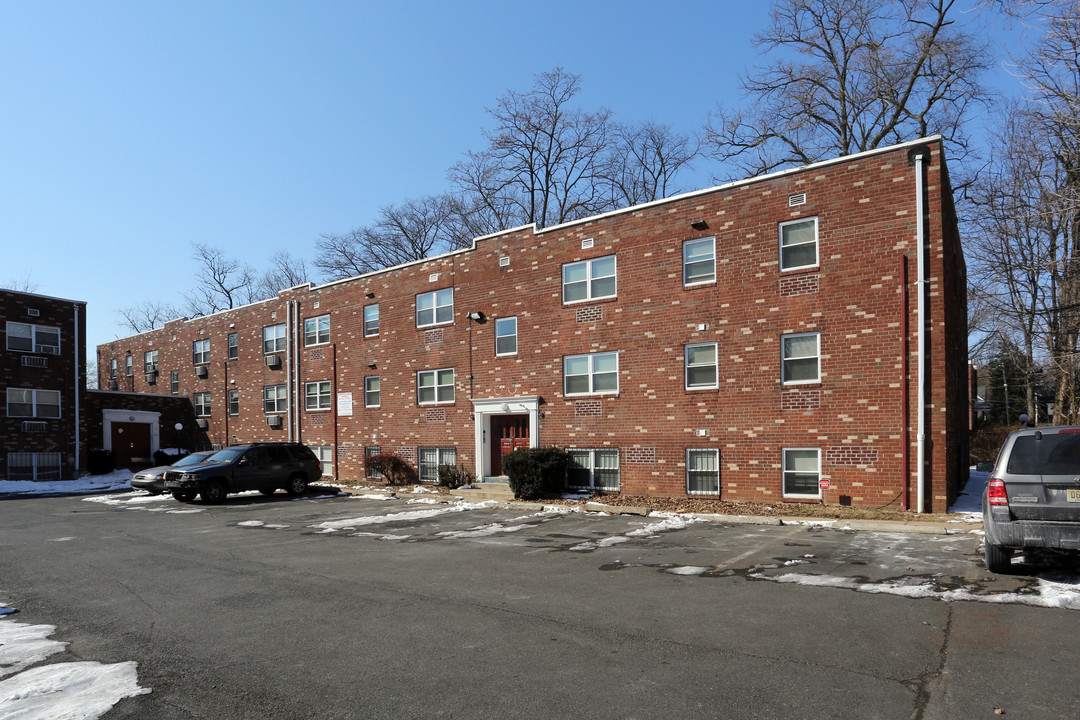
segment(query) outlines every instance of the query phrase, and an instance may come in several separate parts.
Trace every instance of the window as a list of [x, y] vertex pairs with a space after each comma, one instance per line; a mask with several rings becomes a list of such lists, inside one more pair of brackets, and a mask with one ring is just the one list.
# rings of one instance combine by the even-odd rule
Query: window
[[417, 396], [419, 404], [442, 403], [451, 403], [455, 401], [454, 370], [451, 368], [417, 372]]
[[239, 415], [239, 389], [230, 389], [228, 392], [228, 414], [235, 416]]
[[718, 387], [717, 343], [712, 342], [689, 344], [685, 346], [685, 388], [689, 390], [694, 389], [714, 389]]
[[8, 350], [40, 353], [59, 354], [60, 338], [60, 330], [56, 327], [51, 327], [8, 321], [6, 325], [6, 345]]
[[576, 302], [616, 297], [616, 256], [612, 255], [585, 261], [563, 265], [563, 304]]
[[[381, 454], [381, 446], [365, 446], [364, 451], [365, 457], [372, 457]], [[372, 468], [368, 468], [365, 462], [365, 478], [373, 478], [377, 479], [382, 477], [381, 473]]]
[[720, 491], [719, 486], [720, 467], [719, 465], [719, 449], [687, 449], [686, 461], [687, 493], [692, 494], [699, 494], [718, 495]]
[[445, 289], [422, 294], [416, 296], [416, 324], [418, 328], [428, 326], [453, 322], [453, 287]]
[[309, 346], [328, 343], [330, 332], [330, 317], [328, 314], [314, 318], [305, 319], [304, 324], [304, 342], [305, 346]]
[[787, 496], [820, 498], [819, 484], [820, 480], [820, 450], [816, 448], [783, 449], [783, 495]]
[[267, 354], [286, 351], [286, 325], [284, 323], [276, 325], [263, 327], [263, 353]]
[[322, 468], [321, 473], [324, 476], [333, 476], [333, 455], [331, 446], [309, 446], [309, 448], [319, 460]]
[[158, 354], [157, 350], [144, 352], [144, 373], [152, 373], [157, 372]]
[[287, 408], [287, 397], [286, 386], [285, 384], [270, 386], [264, 386], [263, 392], [265, 413], [277, 413], [286, 412]]
[[438, 468], [443, 465], [456, 466], [457, 462], [456, 447], [420, 447], [418, 450], [419, 478], [421, 482], [438, 483]]
[[10, 481], [50, 481], [62, 479], [62, 454], [57, 452], [9, 452], [7, 458], [7, 470], [6, 479]]
[[363, 320], [363, 331], [365, 337], [375, 336], [379, 334], [379, 304], [365, 306]]
[[379, 407], [381, 403], [381, 381], [379, 376], [367, 376], [364, 381], [364, 393], [365, 407], [372, 408]]
[[238, 359], [238, 333], [229, 333], [227, 341], [227, 359], [232, 360]]
[[712, 282], [716, 280], [715, 257], [715, 237], [708, 237], [683, 242], [683, 282], [686, 286]]
[[331, 385], [330, 381], [305, 382], [305, 406], [306, 410], [329, 410], [331, 406]]
[[820, 379], [819, 358], [819, 333], [805, 333], [782, 336], [782, 382], [786, 384], [817, 383]]
[[117, 376], [118, 368], [118, 361], [113, 357], [110, 361], [110, 366], [109, 377], [114, 380]]
[[784, 271], [816, 266], [818, 262], [817, 219], [811, 218], [781, 223], [780, 228], [780, 270]]
[[193, 402], [195, 410], [196, 417], [206, 417], [211, 415], [211, 394], [208, 392], [194, 393]]
[[563, 358], [564, 382], [564, 394], [568, 396], [579, 395], [618, 393], [618, 352], [609, 352], [585, 355], [567, 356]]
[[517, 353], [517, 317], [509, 317], [495, 319], [495, 345], [496, 355], [513, 355]]
[[619, 449], [567, 449], [570, 459], [567, 471], [567, 483], [569, 487], [583, 489], [597, 489], [618, 491], [619, 487]]
[[193, 365], [208, 364], [210, 361], [210, 339], [201, 339], [193, 342]]
[[133, 375], [133, 356], [129, 354], [125, 358], [125, 375], [129, 377]]
[[170, 392], [173, 394], [179, 394], [179, 371], [170, 371]]
[[12, 417], [25, 417], [60, 418], [60, 408], [61, 396], [59, 391], [30, 389], [7, 388], [7, 416]]

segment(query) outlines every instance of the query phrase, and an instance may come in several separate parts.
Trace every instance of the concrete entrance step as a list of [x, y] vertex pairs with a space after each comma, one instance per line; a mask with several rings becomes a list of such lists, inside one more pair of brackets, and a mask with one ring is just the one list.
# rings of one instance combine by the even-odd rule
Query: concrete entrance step
[[509, 501], [514, 499], [514, 494], [507, 483], [497, 482], [485, 482], [481, 483], [474, 483], [471, 489], [460, 488], [451, 492], [454, 495], [459, 496], [470, 502], [488, 500]]

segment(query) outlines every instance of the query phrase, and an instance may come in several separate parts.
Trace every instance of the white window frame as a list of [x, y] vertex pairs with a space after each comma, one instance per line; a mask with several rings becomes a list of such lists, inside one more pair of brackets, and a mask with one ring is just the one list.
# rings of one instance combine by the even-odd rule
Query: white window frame
[[[821, 382], [822, 369], [821, 364], [821, 341], [819, 332], [789, 333], [781, 336], [781, 376], [782, 384], [787, 386], [796, 385], [817, 384]], [[800, 380], [788, 380], [788, 361], [810, 359], [811, 357], [816, 360], [817, 370], [815, 378]], [[814, 356], [787, 357], [787, 342], [791, 339], [813, 336], [816, 341], [816, 350]]]
[[[457, 465], [457, 448], [449, 446], [423, 446], [417, 448], [417, 460], [418, 478], [420, 482], [438, 483], [438, 468], [444, 465]], [[425, 462], [424, 455], [430, 452], [434, 452], [436, 463]]]
[[[328, 380], [323, 381], [314, 381], [305, 383], [305, 411], [321, 411], [330, 410], [332, 402], [331, 382]], [[311, 392], [314, 387], [314, 394]]]
[[[785, 272], [810, 268], [818, 267], [820, 260], [820, 247], [817, 217], [808, 217], [783, 222], [778, 225], [778, 260], [781, 272]], [[814, 247], [814, 261], [808, 264], [785, 266], [784, 261], [784, 232], [786, 227], [812, 222], [814, 230], [814, 239], [812, 243]], [[797, 247], [812, 244], [808, 242], [787, 247]]]
[[[720, 450], [717, 448], [687, 448], [685, 453], [686, 481], [686, 493], [692, 495], [702, 495], [715, 496], [720, 494], [720, 477], [721, 473], [720, 460]], [[712, 490], [691, 489], [691, 453], [707, 453], [713, 456], [715, 467], [715, 479], [716, 489]], [[692, 472], [704, 473], [709, 471], [695, 470]]]
[[[14, 321], [6, 321], [6, 337], [5, 341], [6, 349], [10, 351], [49, 354], [59, 354], [61, 345], [61, 331], [59, 327], [39, 325], [30, 323], [22, 323]], [[12, 338], [29, 340], [30, 348], [12, 347]], [[39, 342], [39, 334], [48, 334], [51, 341], [51, 335], [55, 334], [56, 345]], [[13, 332], [13, 328], [20, 328], [20, 332]]]
[[[13, 468], [30, 468], [30, 474], [29, 481], [49, 481], [63, 479], [63, 454], [59, 452], [9, 452], [7, 456], [7, 471], [5, 476], [7, 480], [16, 480], [20, 479], [20, 473], [13, 471]], [[28, 462], [16, 462], [20, 460], [28, 460]]]
[[227, 341], [227, 360], [237, 360], [239, 355], [238, 350], [238, 333], [234, 332], [228, 334]]
[[[364, 379], [364, 400], [366, 408], [377, 408], [381, 406], [381, 376], [377, 375], [373, 376], [366, 376]], [[372, 390], [370, 386], [371, 381], [375, 381], [378, 386], [376, 389]], [[375, 403], [371, 402], [371, 395], [375, 395]]]
[[[454, 404], [456, 397], [456, 391], [455, 386], [456, 376], [454, 368], [438, 368], [438, 369], [418, 371], [416, 376], [417, 398], [418, 405], [427, 405]], [[427, 387], [433, 390], [435, 399], [425, 401], [421, 399], [421, 376], [432, 375], [434, 381], [432, 385]], [[450, 371], [450, 383], [439, 383], [439, 373]], [[450, 399], [440, 399], [440, 389], [449, 388]]]
[[[286, 384], [276, 384], [275, 385], [263, 386], [263, 405], [264, 414], [276, 414], [286, 412], [288, 407], [288, 389]], [[268, 409], [271, 402], [273, 403], [272, 409]]]
[[179, 394], [179, 371], [170, 371], [170, 394]]
[[[700, 285], [713, 284], [716, 282], [717, 273], [716, 254], [716, 240], [715, 235], [683, 241], [683, 258], [682, 262], [683, 274], [683, 283], [684, 287], [692, 287]], [[710, 252], [709, 260], [712, 265], [711, 275], [707, 278], [690, 280], [688, 277], [688, 267], [691, 264], [688, 259], [688, 247], [702, 244], [706, 242], [709, 242]], [[706, 261], [703, 259], [693, 260], [693, 264], [700, 264]]]
[[[821, 448], [803, 447], [795, 448], [782, 448], [781, 469], [782, 497], [820, 499], [821, 495], [820, 484], [822, 478], [821, 455]], [[788, 452], [815, 452], [817, 465], [816, 471], [817, 481], [814, 493], [796, 493], [787, 491], [787, 480], [789, 473], [797, 473], [794, 470], [788, 471]]]
[[193, 365], [197, 366], [209, 364], [210, 360], [210, 341], [209, 337], [193, 341]]
[[364, 306], [363, 323], [363, 331], [364, 337], [374, 337], [379, 335], [380, 312], [379, 303]]
[[239, 389], [235, 388], [227, 390], [227, 413], [231, 416], [239, 416]]
[[[566, 305], [616, 298], [618, 293], [617, 266], [617, 255], [613, 254], [565, 264], [562, 267], [562, 303]], [[584, 298], [568, 300], [566, 296], [567, 283], [566, 274], [570, 269], [583, 265], [586, 269], [586, 278], [582, 281], [575, 281], [569, 284], [585, 283], [586, 294]], [[612, 293], [603, 295], [595, 295], [593, 287], [595, 282], [609, 277], [614, 280]], [[609, 259], [613, 260], [613, 270], [612, 275], [594, 276], [594, 266], [600, 262]]]
[[118, 374], [118, 362], [116, 358], [110, 358], [110, 366], [109, 375], [110, 379], [116, 379]]
[[[684, 346], [684, 388], [687, 390], [697, 390], [716, 389], [719, 387], [718, 346], [717, 342], [701, 342], [697, 343], [689, 343]], [[711, 347], [713, 351], [713, 362], [710, 364], [713, 370], [713, 381], [709, 384], [691, 384], [690, 377], [691, 368], [707, 367], [705, 363], [691, 363], [691, 350], [697, 348], [703, 348], [705, 347]]]
[[328, 477], [333, 475], [333, 456], [332, 447], [327, 445], [321, 445], [319, 446], [308, 446], [319, 460], [321, 464], [321, 473], [323, 477]]
[[[416, 328], [422, 328], [449, 324], [453, 323], [454, 288], [450, 287], [416, 295], [415, 304]], [[421, 309], [421, 298], [430, 298], [431, 308]], [[421, 322], [421, 312], [430, 312], [432, 320], [428, 322]], [[438, 320], [440, 310], [447, 310], [446, 319]], [[448, 296], [450, 302], [445, 302]]]
[[320, 345], [329, 344], [330, 340], [330, 314], [325, 314], [311, 318], [304, 319], [304, 346], [308, 347]]
[[[619, 393], [619, 351], [608, 351], [597, 353], [563, 356], [563, 391], [565, 397], [577, 397], [601, 395], [611, 395]], [[595, 368], [597, 359], [608, 356], [614, 356], [615, 360], [615, 389], [595, 390], [597, 372]], [[583, 377], [588, 377], [589, 385], [589, 390], [584, 392], [569, 392], [567, 386], [569, 377]], [[583, 358], [588, 358], [587, 372], [568, 375], [567, 371], [568, 361], [575, 360]], [[606, 372], [602, 374], [610, 374]]]
[[[497, 357], [506, 356], [512, 356], [517, 355], [518, 349], [518, 336], [517, 329], [518, 325], [516, 316], [497, 318], [494, 320], [495, 330], [495, 353]], [[513, 338], [513, 350], [500, 352], [499, 346], [501, 340], [505, 340], [508, 338]], [[509, 333], [500, 331], [500, 325], [504, 326], [512, 323], [513, 328], [513, 332]]]
[[[621, 451], [617, 448], [567, 448], [567, 452], [571, 455], [571, 460], [567, 467], [567, 487], [571, 489], [585, 489], [594, 490], [617, 491], [621, 490]], [[616, 479], [615, 487], [597, 485], [596, 479], [597, 470], [596, 463], [596, 453], [615, 453], [616, 464], [614, 468], [604, 468], [600, 470], [614, 470]], [[589, 472], [589, 485], [572, 484], [570, 472], [574, 453], [588, 453], [588, 464], [586, 468]]]
[[212, 404], [211, 392], [198, 392], [193, 394], [193, 404], [196, 417], [207, 417], [211, 416]]
[[125, 376], [129, 377], [133, 376], [133, 356], [128, 353], [125, 357]]
[[[57, 390], [22, 388], [14, 388], [8, 387], [6, 395], [6, 413], [8, 417], [28, 417], [50, 419], [60, 419], [62, 415], [62, 393]], [[12, 405], [30, 405], [30, 414], [17, 414], [12, 412]], [[56, 414], [40, 414], [43, 408], [56, 407]], [[14, 393], [22, 395], [26, 393], [30, 393], [18, 400], [13, 400]], [[55, 395], [55, 403], [47, 402], [44, 398], [50, 398]]]
[[263, 354], [272, 354], [286, 351], [287, 347], [287, 330], [285, 322], [279, 324], [263, 326]]
[[158, 350], [152, 350], [144, 352], [144, 374], [147, 373], [157, 372], [158, 366]]

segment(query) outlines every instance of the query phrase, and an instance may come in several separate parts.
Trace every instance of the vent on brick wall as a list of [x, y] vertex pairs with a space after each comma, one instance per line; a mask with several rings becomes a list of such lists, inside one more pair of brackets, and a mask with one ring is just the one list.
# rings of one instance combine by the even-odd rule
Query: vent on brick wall
[[40, 310], [33, 308], [27, 308], [27, 315], [31, 317], [40, 317]]
[[439, 278], [439, 273], [433, 273], [429, 274], [429, 282], [437, 282]]
[[24, 355], [21, 359], [21, 365], [25, 367], [34, 367], [45, 368], [48, 364], [48, 357], [28, 356]]
[[594, 245], [594, 239], [592, 238], [582, 239], [581, 245], [582, 249], [591, 249]]
[[510, 265], [510, 259], [507, 255], [499, 258], [499, 267], [506, 267]]
[[22, 432], [44, 432], [48, 430], [48, 423], [44, 421], [23, 421], [21, 425]]
[[793, 207], [805, 204], [806, 202], [806, 193], [798, 193], [800, 194], [791, 195], [788, 199], [789, 207]]

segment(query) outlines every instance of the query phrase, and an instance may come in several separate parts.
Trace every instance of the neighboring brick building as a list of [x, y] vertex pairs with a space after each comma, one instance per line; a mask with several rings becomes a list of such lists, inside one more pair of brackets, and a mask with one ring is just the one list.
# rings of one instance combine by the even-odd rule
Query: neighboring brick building
[[0, 419], [0, 480], [57, 480], [75, 478], [84, 461], [80, 419], [85, 392], [85, 302], [0, 289], [0, 330], [5, 334], [0, 347], [0, 394], [5, 404], [5, 411]]
[[[362, 478], [364, 453], [395, 451], [431, 480], [439, 463], [456, 461], [485, 476], [498, 474], [502, 454], [519, 445], [556, 445], [572, 451], [569, 485], [638, 494], [719, 496], [725, 499], [913, 506], [924, 493], [923, 510], [942, 510], [966, 477], [967, 434], [965, 269], [939, 137], [729, 184], [549, 228], [520, 228], [477, 239], [469, 249], [321, 286], [291, 288], [270, 300], [165, 327], [97, 347], [102, 388], [115, 367], [120, 390], [189, 396], [212, 443], [295, 438], [319, 450], [328, 472], [341, 479]], [[924, 442], [920, 451], [917, 241], [921, 226], [926, 251], [925, 399]], [[919, 455], [925, 458], [922, 494], [917, 486]]]

